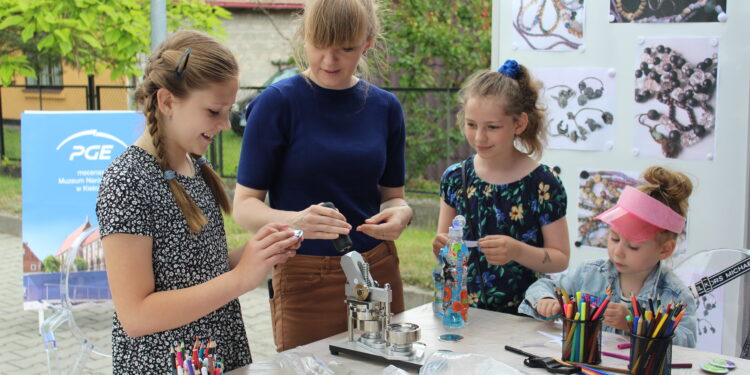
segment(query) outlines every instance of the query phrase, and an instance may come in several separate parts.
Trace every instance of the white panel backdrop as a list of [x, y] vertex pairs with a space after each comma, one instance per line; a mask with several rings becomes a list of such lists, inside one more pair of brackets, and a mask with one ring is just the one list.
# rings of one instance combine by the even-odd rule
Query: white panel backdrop
[[[599, 249], [573, 246], [577, 236], [577, 211], [579, 175], [581, 169], [598, 170], [641, 171], [652, 165], [659, 165], [679, 170], [689, 175], [696, 186], [690, 200], [687, 255], [705, 249], [723, 247], [746, 248], [748, 244], [748, 163], [750, 84], [750, 0], [728, 0], [726, 22], [655, 24], [617, 24], [609, 22], [609, 0], [586, 0], [583, 47], [574, 51], [558, 52], [525, 50], [514, 41], [512, 0], [493, 0], [492, 65], [496, 69], [506, 58], [512, 58], [531, 68], [567, 68], [590, 67], [614, 68], [616, 72], [615, 139], [613, 150], [607, 151], [546, 150], [542, 162], [551, 166], [560, 166], [562, 180], [568, 193], [568, 222], [572, 248], [571, 268], [584, 260], [606, 257], [606, 252]], [[666, 159], [635, 154], [634, 134], [637, 114], [634, 100], [635, 80], [635, 62], [645, 46], [639, 42], [651, 38], [675, 38], [680, 37], [713, 37], [718, 40], [718, 87], [714, 94], [716, 102], [715, 152], [710, 160], [703, 158], [699, 160]], [[748, 287], [731, 291], [727, 288], [724, 293], [725, 301], [742, 301], [724, 305], [723, 353], [739, 354], [737, 343], [748, 333], [748, 309]]]

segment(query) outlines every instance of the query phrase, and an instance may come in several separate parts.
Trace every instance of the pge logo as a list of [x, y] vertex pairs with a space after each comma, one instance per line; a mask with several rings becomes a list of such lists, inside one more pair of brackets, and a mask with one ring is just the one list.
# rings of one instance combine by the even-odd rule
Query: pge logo
[[[87, 160], [110, 160], [112, 157], [112, 149], [116, 146], [112, 144], [95, 143], [86, 145], [80, 143], [90, 143], [88, 142], [83, 142], [79, 139], [76, 143], [71, 146], [71, 152], [69, 155], [69, 160], [71, 161], [79, 157], [83, 157]], [[56, 148], [58, 151], [67, 143], [82, 137], [90, 136], [108, 139], [122, 145], [122, 147], [127, 148], [126, 144], [118, 138], [110, 134], [98, 131], [94, 129], [90, 129], [72, 134], [60, 143]]]

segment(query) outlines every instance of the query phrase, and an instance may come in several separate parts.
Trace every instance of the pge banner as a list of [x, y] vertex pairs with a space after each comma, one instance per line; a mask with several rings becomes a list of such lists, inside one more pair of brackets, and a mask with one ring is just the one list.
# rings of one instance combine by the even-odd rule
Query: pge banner
[[79, 247], [74, 261], [77, 271], [70, 274], [69, 294], [77, 303], [98, 302], [111, 299], [105, 269], [104, 258], [98, 231], [88, 230], [98, 224], [94, 211], [100, 182], [104, 171], [111, 161], [137, 139], [143, 129], [144, 119], [143, 114], [127, 111], [102, 111], [68, 112], [28, 111], [21, 115], [22, 177], [22, 230], [24, 253], [24, 309], [42, 308], [49, 303], [60, 302], [60, 270], [64, 253], [70, 249], [74, 240], [83, 233], [90, 232]]

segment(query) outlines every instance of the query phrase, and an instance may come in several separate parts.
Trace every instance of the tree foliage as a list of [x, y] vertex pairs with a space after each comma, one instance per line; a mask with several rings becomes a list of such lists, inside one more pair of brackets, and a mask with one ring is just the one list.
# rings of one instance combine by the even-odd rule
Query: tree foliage
[[[139, 0], [0, 0], [0, 79], [4, 85], [8, 85], [16, 74], [26, 77], [36, 77], [37, 73], [51, 62], [63, 62], [81, 69], [87, 74], [94, 74], [108, 69], [113, 79], [128, 75], [140, 75], [138, 55], [150, 52], [150, 2]], [[209, 5], [201, 0], [169, 0], [167, 7], [168, 29], [189, 28], [201, 30], [223, 37], [222, 19], [230, 19], [230, 13], [223, 8]]]
[[76, 271], [84, 271], [88, 270], [88, 264], [85, 259], [84, 259], [80, 257], [76, 257], [75, 259], [74, 257], [74, 264], [76, 268]]
[[387, 85], [414, 88], [449, 88], [441, 92], [399, 92], [398, 96], [402, 102], [407, 120], [407, 168], [410, 178], [421, 176], [429, 165], [448, 155], [462, 142], [463, 137], [454, 125], [457, 106], [456, 91], [467, 77], [476, 70], [489, 67], [491, 56], [491, 0], [387, 0], [383, 5], [386, 10], [384, 17], [384, 28], [390, 57], [388, 61], [389, 73], [384, 79]]
[[43, 266], [44, 272], [52, 273], [53, 272], [59, 272], [61, 264], [60, 260], [53, 255], [48, 255], [44, 260], [42, 264]]

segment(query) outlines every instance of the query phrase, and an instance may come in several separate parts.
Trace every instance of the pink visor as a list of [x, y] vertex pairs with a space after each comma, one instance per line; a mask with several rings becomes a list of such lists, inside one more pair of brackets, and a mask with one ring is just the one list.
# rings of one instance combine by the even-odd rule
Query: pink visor
[[651, 239], [664, 230], [678, 234], [682, 232], [686, 219], [658, 200], [630, 186], [626, 186], [615, 206], [595, 217], [608, 224], [621, 235], [630, 241], [637, 242], [643, 242]]

